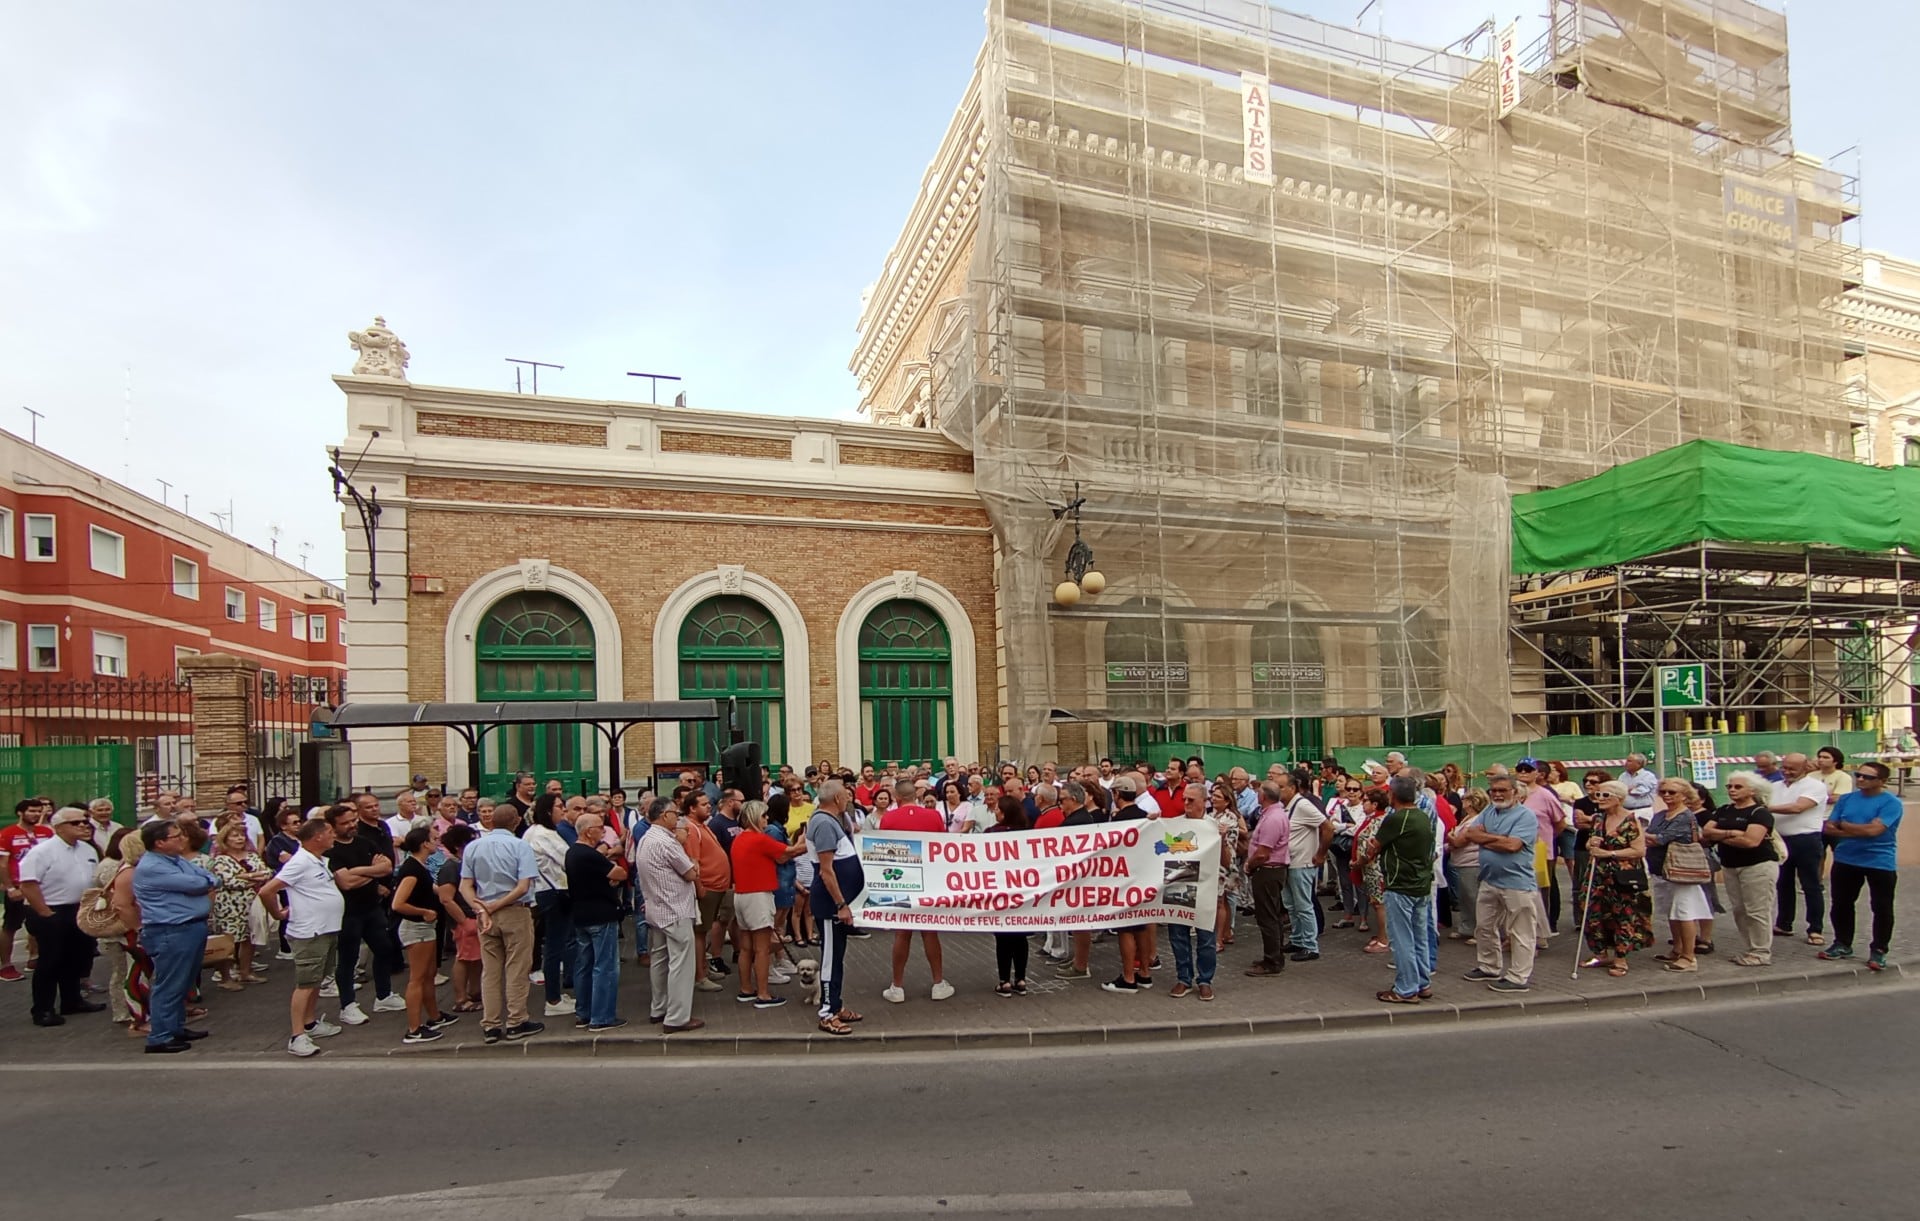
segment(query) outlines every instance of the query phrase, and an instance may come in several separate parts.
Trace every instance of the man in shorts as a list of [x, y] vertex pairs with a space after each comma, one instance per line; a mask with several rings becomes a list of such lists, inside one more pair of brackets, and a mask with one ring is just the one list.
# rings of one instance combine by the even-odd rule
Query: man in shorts
[[341, 1026], [318, 1019], [317, 1005], [321, 984], [337, 975], [339, 937], [346, 900], [335, 881], [333, 870], [324, 856], [335, 840], [332, 824], [326, 818], [315, 818], [302, 823], [295, 833], [300, 845], [275, 876], [260, 889], [259, 898], [277, 921], [286, 921], [286, 935], [293, 951], [295, 976], [290, 1005], [291, 1033], [286, 1047], [289, 1054], [305, 1059], [320, 1051], [313, 1039], [339, 1035]]
[[[43, 797], [28, 797], [16, 803], [16, 823], [0, 830], [0, 856], [4, 856], [6, 867], [4, 915], [0, 920], [0, 981], [17, 982], [27, 977], [13, 962], [16, 933], [25, 925], [28, 906], [20, 885], [20, 863], [36, 844], [53, 837], [53, 832], [47, 821], [52, 811], [51, 801]], [[37, 965], [39, 949], [33, 934], [28, 932], [29, 970]]]

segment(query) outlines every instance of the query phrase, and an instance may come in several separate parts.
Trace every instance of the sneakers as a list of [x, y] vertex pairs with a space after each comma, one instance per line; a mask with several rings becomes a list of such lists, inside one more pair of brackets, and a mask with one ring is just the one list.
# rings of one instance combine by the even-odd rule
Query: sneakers
[[774, 997], [767, 999], [755, 999], [754, 1004], [755, 1009], [772, 1009], [786, 1005], [789, 1001], [784, 997]]
[[434, 982], [435, 986], [445, 986], [449, 981], [449, 976], [444, 973], [439, 973], [435, 975]]
[[601, 1033], [617, 1029], [628, 1025], [627, 1019], [615, 1018], [610, 1021], [602, 1023], [590, 1024], [587, 1028], [590, 1033]]
[[538, 1021], [530, 1020], [519, 1024], [507, 1027], [503, 1030], [504, 1037], [510, 1040], [515, 1040], [539, 1034], [546, 1029], [545, 1024]]
[[[1154, 982], [1150, 975], [1142, 972], [1136, 972], [1135, 982], [1140, 989], [1150, 989], [1154, 986]], [[1156, 966], [1159, 961], [1156, 959]]]
[[341, 1033], [342, 1027], [319, 1017], [315, 1022], [306, 1028], [305, 1032], [306, 1036], [315, 1039], [337, 1036]]
[[930, 994], [932, 1000], [937, 1002], [951, 998], [955, 993], [954, 987], [946, 981], [941, 980], [935, 982], [932, 986]]
[[887, 1002], [897, 1004], [904, 1003], [907, 997], [902, 987], [895, 986], [889, 986], [880, 994]]
[[1291, 962], [1307, 962], [1319, 960], [1320, 954], [1316, 951], [1311, 951], [1304, 949], [1297, 949], [1290, 956]]
[[1824, 948], [1816, 954], [1816, 958], [1827, 961], [1833, 961], [1849, 959], [1855, 955], [1851, 946], [1839, 943], [1835, 943]]
[[545, 1003], [545, 1012], [546, 1016], [560, 1016], [571, 1015], [575, 1013], [575, 1001], [570, 997], [563, 995], [558, 1001]]
[[385, 997], [377, 998], [373, 1007], [374, 1012], [405, 1012], [406, 1006], [404, 998], [397, 994], [391, 994]]
[[718, 976], [724, 976], [730, 973], [730, 969], [724, 958], [717, 956], [711, 956], [708, 960], [709, 973]]
[[502, 1037], [502, 1031], [498, 1028], [483, 1028], [483, 1042], [488, 1045], [493, 1045], [499, 1043]]
[[1868, 970], [1876, 972], [1883, 971], [1888, 967], [1886, 952], [1872, 952], [1867, 961]]
[[850, 938], [855, 939], [869, 939], [872, 935], [869, 930], [858, 928], [850, 930], [846, 935]]
[[783, 968], [778, 968], [769, 970], [769, 984], [786, 984], [792, 982], [793, 977], [792, 973]]
[[296, 1057], [305, 1058], [313, 1056], [319, 1053], [321, 1049], [315, 1044], [309, 1033], [304, 1032], [299, 1035], [291, 1037], [287, 1042], [286, 1049], [289, 1054]]
[[340, 1022], [345, 1025], [356, 1026], [368, 1023], [368, 1017], [357, 1003], [351, 1002], [342, 1007], [340, 1011]]
[[424, 1025], [419, 1028], [407, 1031], [403, 1038], [403, 1044], [420, 1044], [432, 1042], [444, 1037], [440, 1030]]
[[1530, 983], [1516, 982], [1502, 978], [1495, 980], [1488, 984], [1489, 990], [1500, 993], [1525, 993], [1530, 991]]
[[290, 950], [281, 950], [275, 954], [276, 959], [284, 961], [293, 961], [295, 956]]
[[17, 967], [10, 963], [0, 968], [0, 981], [9, 982], [19, 982], [26, 978], [25, 974]]
[[1103, 990], [1115, 993], [1135, 993], [1139, 991], [1139, 987], [1137, 983], [1120, 978], [1116, 978], [1101, 985]]
[[336, 979], [329, 978], [323, 981], [320, 987], [318, 995], [325, 998], [337, 998], [339, 994]]
[[529, 980], [532, 985], [544, 985], [545, 981], [545, 976], [543, 970], [535, 969], [530, 973]]
[[703, 977], [696, 980], [694, 984], [695, 990], [705, 992], [718, 992], [723, 990], [722, 985], [708, 978]]
[[1075, 980], [1088, 979], [1092, 976], [1089, 969], [1082, 968], [1076, 969], [1069, 964], [1061, 965], [1057, 972], [1057, 977], [1064, 980]]
[[424, 1024], [436, 1030], [442, 1030], [458, 1022], [461, 1018], [456, 1014], [444, 1013], [439, 1017]]
[[1472, 982], [1489, 982], [1501, 978], [1500, 973], [1488, 971], [1476, 965], [1475, 967], [1462, 975], [1463, 979]]

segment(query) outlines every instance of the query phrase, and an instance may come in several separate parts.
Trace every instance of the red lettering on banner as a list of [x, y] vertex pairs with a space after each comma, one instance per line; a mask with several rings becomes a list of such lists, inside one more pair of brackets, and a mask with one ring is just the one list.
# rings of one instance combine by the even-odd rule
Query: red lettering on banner
[[1005, 837], [998, 837], [983, 844], [986, 860], [1017, 860], [1019, 853], [1019, 846], [1017, 842]]
[[969, 863], [977, 860], [975, 844], [969, 842], [935, 838], [926, 842], [929, 861], [947, 861], [957, 863]]
[[957, 892], [975, 890], [991, 891], [997, 889], [996, 879], [989, 871], [957, 871], [946, 874], [945, 883], [947, 890]]
[[1059, 883], [1090, 877], [1130, 877], [1130, 869], [1125, 857], [1103, 855], [1090, 857], [1054, 867], [1054, 882]]
[[1009, 887], [1017, 889], [1037, 889], [1041, 884], [1039, 869], [1010, 869], [1005, 872], [1005, 884]]

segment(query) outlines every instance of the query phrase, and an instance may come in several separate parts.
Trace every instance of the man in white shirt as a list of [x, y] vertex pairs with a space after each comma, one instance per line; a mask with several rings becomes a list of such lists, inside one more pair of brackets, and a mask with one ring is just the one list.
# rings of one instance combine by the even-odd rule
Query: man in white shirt
[[414, 819], [420, 812], [419, 802], [413, 790], [402, 789], [395, 798], [396, 813], [384, 820], [396, 845], [403, 841], [407, 833], [412, 827]]
[[1283, 774], [1278, 783], [1287, 820], [1288, 864], [1286, 904], [1292, 933], [1290, 959], [1296, 963], [1319, 959], [1318, 937], [1321, 915], [1315, 892], [1318, 880], [1334, 830], [1323, 812], [1301, 792], [1292, 774]]
[[[295, 978], [290, 1005], [291, 1032], [287, 1045], [288, 1053], [305, 1059], [320, 1051], [312, 1040], [339, 1034], [341, 1026], [318, 1019], [317, 1002], [321, 985], [337, 974], [337, 942], [346, 903], [324, 854], [334, 845], [333, 826], [323, 817], [303, 822], [295, 833], [301, 845], [275, 876], [260, 889], [259, 898], [276, 920], [286, 920], [286, 936], [293, 949]], [[283, 901], [276, 897], [283, 892], [289, 897]]]
[[1639, 753], [1632, 753], [1626, 757], [1624, 770], [1620, 779], [1627, 789], [1627, 796], [1623, 804], [1627, 809], [1635, 812], [1637, 818], [1644, 822], [1650, 821], [1653, 814], [1654, 799], [1658, 784], [1658, 778], [1646, 768], [1646, 757]]
[[1769, 808], [1775, 817], [1775, 828], [1787, 848], [1787, 858], [1780, 869], [1776, 895], [1775, 935], [1791, 937], [1796, 913], [1796, 878], [1807, 902], [1807, 943], [1814, 945], [1824, 944], [1824, 886], [1820, 875], [1826, 850], [1822, 829], [1832, 797], [1824, 781], [1813, 772], [1806, 754], [1788, 753], [1781, 761], [1783, 780], [1775, 785]]
[[79, 931], [76, 921], [81, 896], [90, 887], [99, 858], [89, 839], [91, 822], [85, 810], [69, 806], [56, 812], [50, 821], [55, 837], [42, 840], [24, 854], [18, 872], [19, 887], [27, 907], [26, 924], [39, 946], [39, 958], [32, 977], [32, 1021], [37, 1026], [63, 1026], [66, 1016], [101, 1011], [108, 1006], [84, 1000], [79, 986], [89, 972], [96, 949], [94, 942]]

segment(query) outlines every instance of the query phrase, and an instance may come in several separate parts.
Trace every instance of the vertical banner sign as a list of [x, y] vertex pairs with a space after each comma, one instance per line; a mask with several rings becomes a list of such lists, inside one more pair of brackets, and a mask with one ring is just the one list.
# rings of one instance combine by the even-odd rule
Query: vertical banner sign
[[1269, 83], [1264, 76], [1249, 72], [1242, 72], [1242, 105], [1244, 150], [1243, 163], [1243, 177], [1246, 182], [1262, 185], [1272, 185], [1274, 181], [1269, 122]]
[[1694, 782], [1711, 789], [1718, 787], [1718, 774], [1714, 739], [1710, 737], [1689, 738], [1689, 758], [1691, 762]]
[[1500, 30], [1497, 37], [1497, 70], [1498, 94], [1497, 119], [1503, 119], [1518, 106], [1520, 87], [1518, 60], [1518, 22], [1514, 21]]
[[1008, 833], [970, 834], [871, 832], [857, 837], [866, 885], [852, 907], [856, 923], [863, 926], [927, 931], [1028, 932], [1058, 929], [1089, 930], [1141, 923], [1169, 923], [1210, 928], [1216, 915], [1222, 839], [1208, 820], [1178, 818], [1139, 820]]

